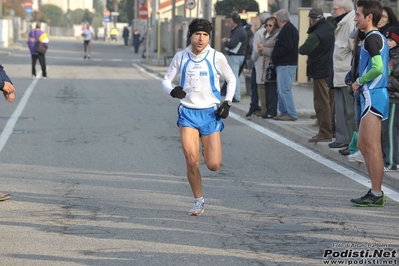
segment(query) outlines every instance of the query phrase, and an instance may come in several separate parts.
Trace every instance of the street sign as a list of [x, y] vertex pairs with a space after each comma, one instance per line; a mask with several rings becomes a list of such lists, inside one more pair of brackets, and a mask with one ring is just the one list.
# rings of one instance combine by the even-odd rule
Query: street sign
[[148, 17], [148, 10], [146, 6], [141, 6], [139, 9], [139, 15], [140, 19], [147, 19]]
[[119, 12], [111, 12], [111, 16], [119, 16]]
[[196, 1], [194, 0], [185, 0], [185, 7], [190, 10], [193, 10], [196, 6]]
[[110, 21], [110, 17], [104, 17], [103, 19], [104, 23], [109, 23]]
[[27, 7], [25, 8], [25, 12], [27, 15], [31, 15], [32, 13], [32, 7]]

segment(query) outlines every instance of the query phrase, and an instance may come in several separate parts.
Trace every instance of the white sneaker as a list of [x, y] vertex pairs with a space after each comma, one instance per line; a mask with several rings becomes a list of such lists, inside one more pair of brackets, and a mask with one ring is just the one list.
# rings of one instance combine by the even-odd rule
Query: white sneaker
[[359, 162], [364, 163], [364, 159], [362, 154], [361, 153], [359, 149], [357, 152], [356, 150], [356, 152], [352, 154], [347, 157], [349, 162]]
[[32, 75], [32, 79], [36, 79], [36, 75]]
[[189, 211], [189, 215], [193, 216], [197, 216], [201, 215], [204, 211], [204, 207], [205, 203], [203, 198], [202, 201], [198, 200], [196, 200], [195, 199], [193, 208]]

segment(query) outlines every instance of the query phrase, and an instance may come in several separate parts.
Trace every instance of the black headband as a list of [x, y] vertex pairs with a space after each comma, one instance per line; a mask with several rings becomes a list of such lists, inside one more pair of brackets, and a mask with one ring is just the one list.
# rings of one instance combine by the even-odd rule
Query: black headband
[[212, 27], [211, 25], [195, 24], [197, 25], [190, 25], [189, 28], [189, 37], [191, 37], [193, 33], [194, 33], [198, 31], [202, 31], [206, 32], [210, 35], [211, 35]]

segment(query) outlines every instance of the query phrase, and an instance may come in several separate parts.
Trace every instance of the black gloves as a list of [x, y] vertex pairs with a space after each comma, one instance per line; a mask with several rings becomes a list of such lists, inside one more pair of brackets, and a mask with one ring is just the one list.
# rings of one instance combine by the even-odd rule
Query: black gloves
[[215, 112], [216, 115], [219, 116], [224, 119], [228, 117], [229, 113], [229, 110], [231, 106], [231, 103], [227, 102], [229, 101], [224, 101], [220, 106]]
[[186, 96], [186, 93], [181, 86], [176, 86], [170, 93], [170, 94], [173, 98], [177, 98], [182, 99]]

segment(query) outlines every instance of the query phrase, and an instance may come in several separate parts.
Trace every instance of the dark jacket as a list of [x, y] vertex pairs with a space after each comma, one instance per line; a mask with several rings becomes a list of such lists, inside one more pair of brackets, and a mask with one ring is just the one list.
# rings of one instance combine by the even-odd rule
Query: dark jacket
[[4, 68], [0, 63], [0, 89], [1, 91], [4, 87], [4, 82], [10, 82], [12, 84], [11, 80], [10, 79], [7, 75], [5, 71], [4, 72]]
[[398, 103], [399, 101], [399, 47], [394, 48], [390, 49], [390, 55], [389, 66], [391, 71], [389, 76], [388, 77], [388, 91], [390, 98], [390, 102], [393, 102]]
[[129, 37], [129, 30], [126, 26], [123, 30], [122, 37]]
[[314, 25], [309, 28], [308, 32], [309, 36], [305, 42], [299, 49], [299, 53], [303, 55], [308, 55], [307, 64], [307, 75], [311, 78], [328, 78], [329, 74], [329, 63], [331, 50], [333, 49], [334, 45], [335, 36], [334, 35], [335, 27], [330, 23], [326, 21], [326, 19], [322, 18]]
[[277, 35], [275, 46], [272, 53], [272, 60], [275, 66], [297, 65], [298, 59], [298, 52], [299, 34], [296, 28], [291, 22], [287, 22], [282, 28], [278, 36]]
[[238, 44], [240, 42], [241, 42], [241, 46], [236, 54], [229, 52], [228, 51], [228, 55], [245, 55], [246, 53], [247, 41], [248, 43], [247, 36], [247, 32], [240, 24], [233, 29], [231, 30], [231, 34], [229, 39], [224, 43], [224, 46], [230, 49], [234, 49]]
[[254, 34], [251, 28], [251, 24], [248, 24], [244, 29], [246, 30], [247, 36], [247, 42], [245, 56], [246, 54], [246, 60], [251, 60], [252, 50], [253, 44], [249, 42], [254, 40], [253, 39]]

